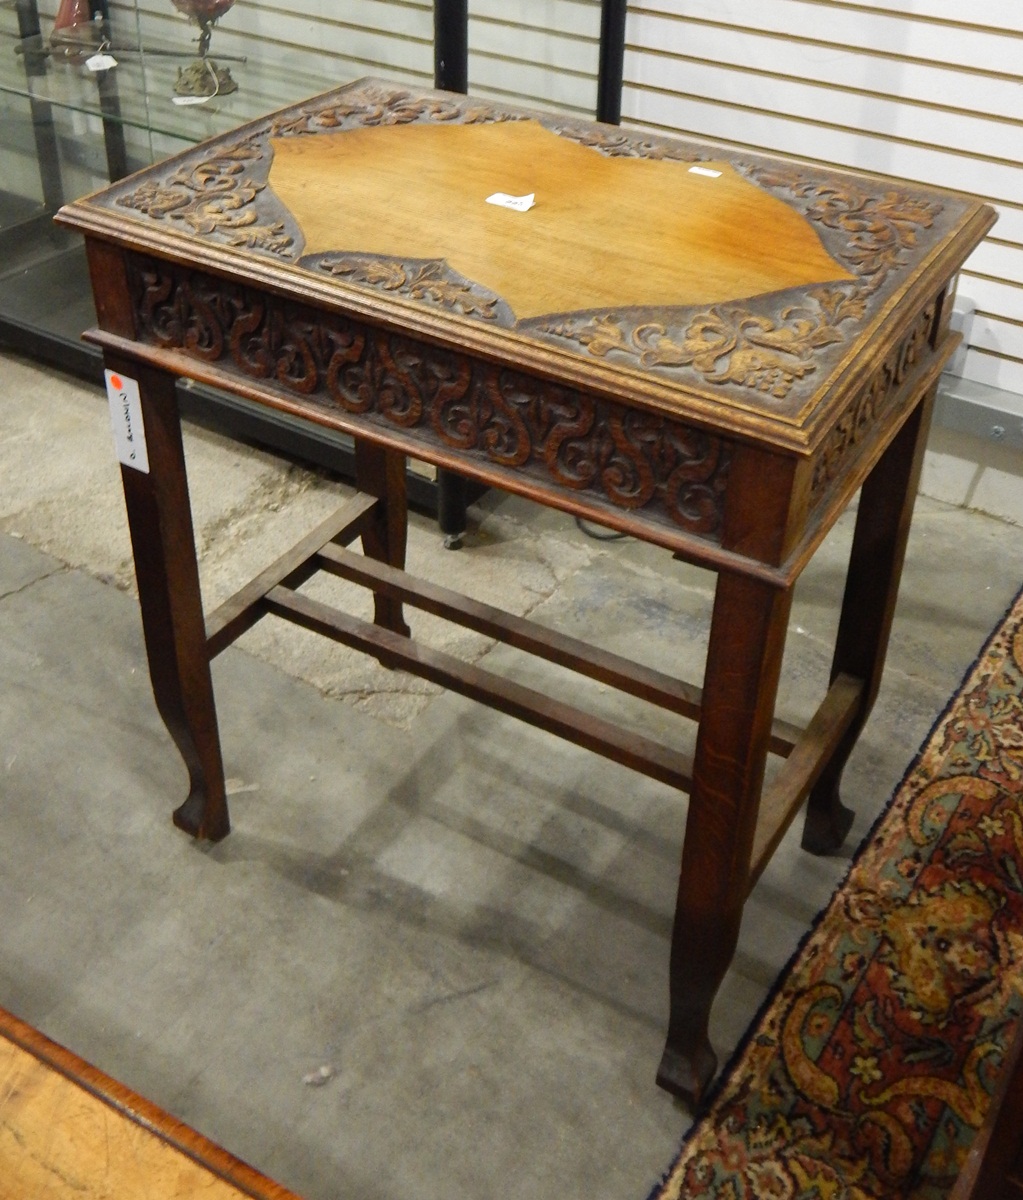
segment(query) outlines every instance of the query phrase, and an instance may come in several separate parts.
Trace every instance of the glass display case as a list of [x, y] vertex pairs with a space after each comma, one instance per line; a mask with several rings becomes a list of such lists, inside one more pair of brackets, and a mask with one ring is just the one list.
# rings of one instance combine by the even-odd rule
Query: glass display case
[[[82, 242], [58, 229], [51, 219], [61, 204], [261, 114], [373, 72], [428, 83], [433, 75], [430, 38], [404, 37], [405, 60], [392, 65], [381, 61], [388, 48], [350, 58], [300, 45], [265, 36], [259, 27], [261, 5], [241, 6], [236, 29], [228, 28], [236, 9], [214, 30], [210, 58], [230, 73], [233, 89], [198, 95], [180, 80], [197, 58], [200, 28], [168, 0], [142, 0], [118, 6], [105, 0], [52, 0], [49, 9], [39, 0], [0, 0], [0, 343], [83, 376], [101, 378], [100, 354], [81, 341], [81, 332], [96, 322]], [[327, 435], [316, 445], [290, 427], [287, 419], [253, 412], [239, 401], [207, 394], [200, 405], [183, 395], [183, 408], [275, 448], [344, 471], [348, 460], [348, 447]], [[61, 14], [71, 8], [83, 19], [61, 28]], [[420, 502], [433, 507], [432, 487], [420, 488]]]
[[[61, 6], [49, 15], [34, 0], [10, 0], [0, 6], [0, 330], [7, 341], [80, 368], [79, 332], [91, 321], [81, 246], [59, 233], [50, 223], [56, 208], [72, 198], [281, 105], [358, 77], [366, 68], [331, 57], [321, 74], [298, 68], [272, 46], [266, 58], [227, 52], [211, 56], [230, 71], [236, 88], [219, 95], [180, 95], [179, 80], [197, 56], [198, 27], [173, 18], [178, 14], [166, 0], [168, 32], [179, 35], [174, 39], [147, 31], [146, 12], [137, 6], [108, 8], [108, 0], [81, 0], [78, 6]], [[58, 24], [62, 7], [80, 7], [88, 19], [63, 29]]]

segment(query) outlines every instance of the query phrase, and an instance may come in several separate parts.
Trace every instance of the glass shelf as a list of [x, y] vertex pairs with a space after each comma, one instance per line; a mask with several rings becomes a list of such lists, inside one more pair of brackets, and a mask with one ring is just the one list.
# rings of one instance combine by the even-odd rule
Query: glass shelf
[[247, 58], [211, 55], [212, 61], [229, 69], [238, 90], [206, 98], [174, 95], [178, 72], [195, 61], [195, 53], [189, 46], [153, 45], [135, 48], [116, 45], [106, 51], [118, 64], [106, 70], [90, 71], [84, 57], [76, 61], [50, 50], [45, 37], [18, 38], [7, 31], [0, 31], [0, 92], [131, 127], [156, 140], [192, 144], [290, 103], [358, 78], [366, 72], [360, 64], [332, 61], [330, 74], [316, 75], [292, 69], [278, 60], [272, 64]]

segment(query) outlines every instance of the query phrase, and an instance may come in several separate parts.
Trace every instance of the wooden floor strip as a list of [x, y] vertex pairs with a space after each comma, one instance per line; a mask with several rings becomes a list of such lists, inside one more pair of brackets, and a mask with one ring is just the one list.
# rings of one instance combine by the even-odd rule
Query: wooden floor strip
[[300, 1200], [296, 1196], [9, 1013], [0, 1008], [0, 1200], [185, 1200]]

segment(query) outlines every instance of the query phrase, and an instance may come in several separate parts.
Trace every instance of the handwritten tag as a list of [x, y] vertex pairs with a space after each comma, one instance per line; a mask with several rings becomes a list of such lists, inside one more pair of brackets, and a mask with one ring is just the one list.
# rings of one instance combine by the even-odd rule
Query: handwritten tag
[[204, 104], [209, 102], [214, 96], [214, 94], [201, 96], [196, 95], [192, 96], [176, 96], [172, 97], [172, 103], [178, 106], [187, 106]]
[[487, 203], [520, 212], [527, 211], [535, 205], [535, 192], [522, 196], [513, 196], [499, 192], [485, 198]]
[[107, 70], [118, 66], [117, 60], [110, 55], [105, 53], [97, 53], [86, 60], [85, 64], [88, 70], [95, 72]]
[[689, 173], [692, 173], [712, 178], [717, 178], [721, 176], [722, 172], [708, 168], [699, 166], [694, 166], [689, 169]]
[[149, 465], [138, 383], [129, 377], [105, 370], [105, 376], [117, 457], [122, 464], [148, 474]]

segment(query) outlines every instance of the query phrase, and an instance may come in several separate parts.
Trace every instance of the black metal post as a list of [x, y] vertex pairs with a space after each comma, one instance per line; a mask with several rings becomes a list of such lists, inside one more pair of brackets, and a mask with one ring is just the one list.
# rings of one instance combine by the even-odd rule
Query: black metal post
[[[113, 183], [129, 174], [125, 136], [116, 73], [110, 69], [96, 72], [96, 81], [101, 111], [109, 179]], [[111, 39], [111, 31], [108, 0], [89, 0], [90, 16], [93, 21], [99, 21], [103, 39]]]
[[619, 125], [621, 116], [621, 98], [623, 79], [627, 0], [602, 0], [600, 46], [596, 118], [600, 121]]
[[443, 90], [464, 93], [468, 91], [468, 0], [434, 0], [434, 86]]
[[[439, 89], [462, 93], [468, 91], [468, 0], [434, 0], [434, 85]], [[466, 512], [467, 504], [465, 480], [459, 474], [440, 468], [437, 478], [438, 525], [446, 548], [455, 549], [460, 548], [466, 529]]]

